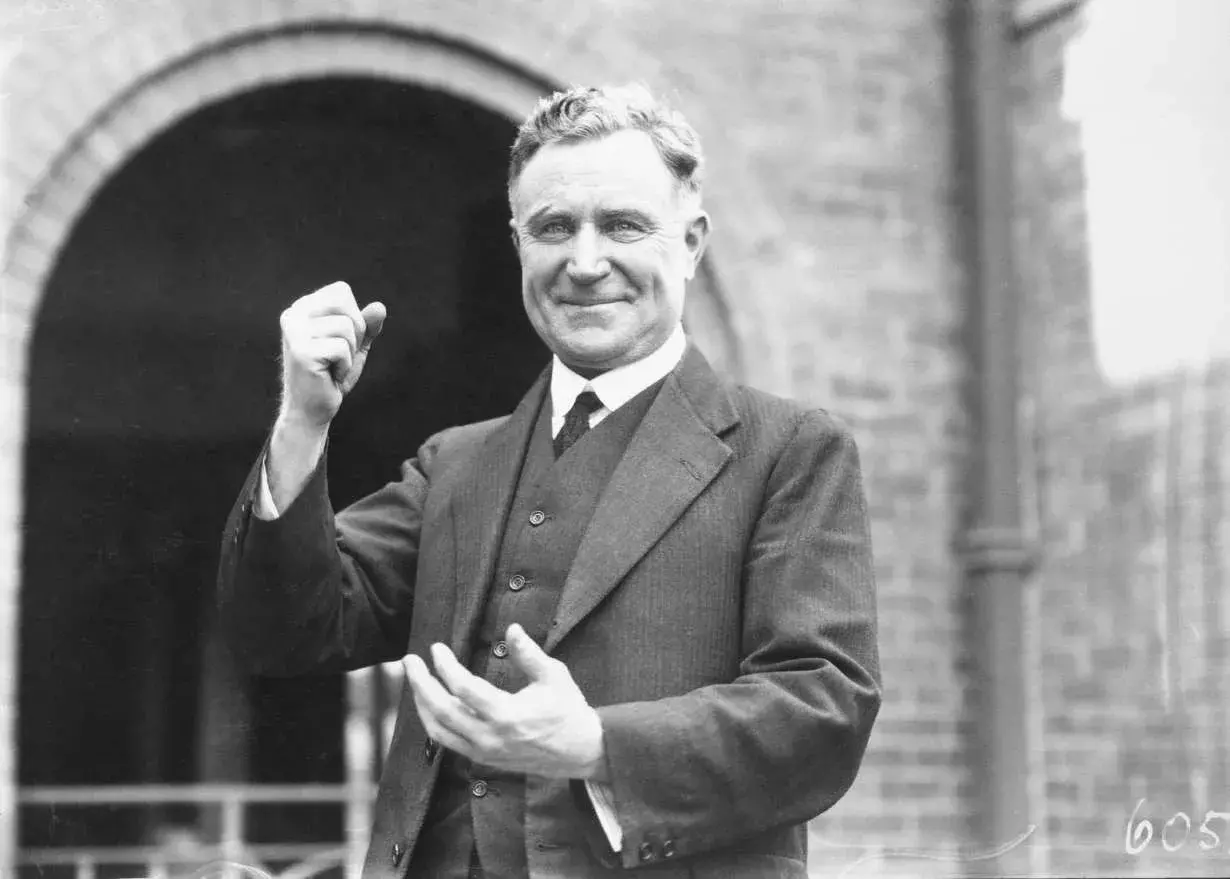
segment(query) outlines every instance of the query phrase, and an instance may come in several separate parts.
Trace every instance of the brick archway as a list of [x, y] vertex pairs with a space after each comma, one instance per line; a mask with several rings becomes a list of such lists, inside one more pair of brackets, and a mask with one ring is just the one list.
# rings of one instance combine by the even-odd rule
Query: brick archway
[[[246, 91], [304, 78], [348, 75], [403, 81], [447, 93], [518, 120], [554, 82], [618, 80], [652, 73], [654, 63], [629, 46], [605, 47], [613, 64], [559, 40], [560, 21], [535, 20], [535, 12], [504, 21], [467, 3], [412, 10], [390, 3], [372, 13], [345, 17], [312, 0], [276, 10], [241, 0], [230, 0], [186, 14], [147, 17], [131, 26], [74, 35], [57, 59], [50, 52], [8, 82], [11, 137], [0, 208], [5, 238], [3, 287], [0, 291], [0, 325], [5, 368], [0, 374], [5, 416], [0, 423], [0, 623], [8, 645], [0, 667], [0, 793], [0, 873], [16, 860], [16, 762], [17, 658], [27, 357], [43, 288], [74, 223], [109, 176], [154, 137], [202, 107]], [[752, 328], [749, 299], [737, 314], [719, 293], [711, 262], [689, 304], [689, 322], [720, 363], [741, 373], [738, 353]], [[724, 215], [770, 229], [774, 219], [735, 179], [709, 200], [720, 231]], [[45, 77], [50, 67], [59, 73], [48, 91]], [[551, 79], [532, 71], [537, 64], [553, 72]], [[691, 114], [703, 132], [706, 121]]]

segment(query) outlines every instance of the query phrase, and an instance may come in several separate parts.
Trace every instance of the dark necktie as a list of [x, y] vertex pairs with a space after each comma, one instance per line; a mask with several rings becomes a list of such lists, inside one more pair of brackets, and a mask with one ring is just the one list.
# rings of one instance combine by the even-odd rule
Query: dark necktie
[[585, 390], [578, 395], [572, 407], [566, 414], [563, 426], [553, 440], [556, 459], [560, 457], [585, 433], [589, 430], [589, 416], [603, 406], [602, 402], [592, 390]]

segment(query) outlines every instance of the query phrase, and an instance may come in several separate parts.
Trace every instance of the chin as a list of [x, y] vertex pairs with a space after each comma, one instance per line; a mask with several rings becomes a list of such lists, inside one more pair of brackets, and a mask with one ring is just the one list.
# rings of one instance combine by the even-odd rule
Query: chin
[[611, 340], [575, 340], [568, 340], [554, 349], [563, 361], [570, 364], [599, 368], [608, 368], [621, 364], [628, 355], [628, 348]]

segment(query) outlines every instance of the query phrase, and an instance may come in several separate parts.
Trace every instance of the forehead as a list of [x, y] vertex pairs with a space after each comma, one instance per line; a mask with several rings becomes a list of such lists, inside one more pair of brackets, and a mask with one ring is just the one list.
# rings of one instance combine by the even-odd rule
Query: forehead
[[555, 143], [542, 147], [525, 166], [515, 188], [513, 201], [519, 212], [534, 211], [550, 206], [582, 207], [619, 203], [634, 203], [646, 208], [664, 208], [675, 196], [676, 181], [662, 160], [649, 135], [636, 130], [625, 130], [596, 139], [589, 139], [571, 143]]

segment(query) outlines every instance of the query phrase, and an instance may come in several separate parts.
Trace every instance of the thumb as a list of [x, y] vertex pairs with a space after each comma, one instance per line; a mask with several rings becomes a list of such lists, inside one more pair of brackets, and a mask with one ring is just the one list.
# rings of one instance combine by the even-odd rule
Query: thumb
[[510, 648], [511, 657], [516, 665], [524, 672], [531, 681], [541, 681], [553, 675], [555, 663], [524, 630], [520, 625], [514, 623], [507, 628], [506, 640]]
[[359, 343], [359, 350], [364, 352], [368, 350], [375, 338], [379, 336], [382, 331], [387, 315], [387, 310], [383, 303], [377, 301], [370, 303], [361, 310], [360, 315], [365, 321], [366, 330], [363, 338]]

